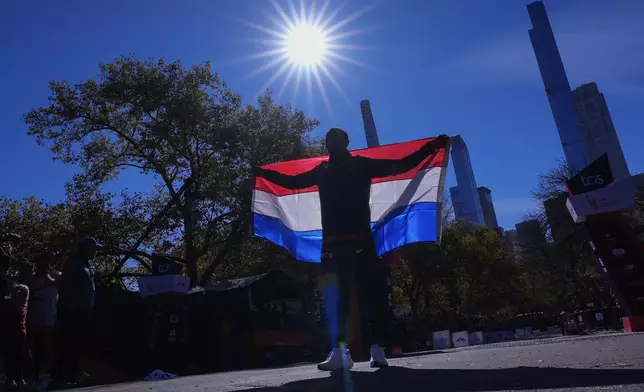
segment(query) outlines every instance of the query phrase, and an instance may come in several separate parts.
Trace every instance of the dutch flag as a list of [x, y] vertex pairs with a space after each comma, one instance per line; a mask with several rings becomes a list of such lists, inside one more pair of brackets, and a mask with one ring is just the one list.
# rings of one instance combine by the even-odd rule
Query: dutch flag
[[[449, 154], [448, 147], [438, 149], [417, 167], [400, 175], [373, 179], [370, 191], [370, 201], [372, 233], [378, 256], [405, 245], [418, 242], [435, 243], [440, 242], [441, 226], [441, 205], [443, 201], [443, 191]], [[320, 201], [317, 186], [300, 190], [288, 190], [262, 177], [255, 177], [254, 184], [252, 206], [254, 236], [268, 240], [286, 249], [299, 261], [321, 262], [322, 232]], [[400, 159], [416, 151], [432, 138], [424, 139], [352, 151], [351, 155], [377, 159]], [[328, 155], [267, 165], [262, 168], [276, 171], [288, 175], [294, 175], [309, 171], [328, 159]]]

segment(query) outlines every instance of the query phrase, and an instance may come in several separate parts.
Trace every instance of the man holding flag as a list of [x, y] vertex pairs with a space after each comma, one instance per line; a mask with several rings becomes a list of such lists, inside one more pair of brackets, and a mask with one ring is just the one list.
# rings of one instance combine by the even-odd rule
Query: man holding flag
[[[297, 220], [304, 220], [310, 216], [297, 210], [285, 212], [286, 207], [279, 203], [294, 203], [274, 196], [280, 192], [272, 184], [293, 192], [286, 197], [295, 196], [295, 203], [307, 203], [301, 195], [314, 187], [318, 188], [321, 219], [321, 260], [324, 272], [324, 300], [333, 348], [326, 360], [318, 365], [319, 370], [332, 370], [353, 367], [353, 362], [346, 347], [346, 324], [349, 306], [351, 282], [356, 277], [361, 307], [367, 307], [367, 317], [371, 332], [371, 367], [388, 367], [383, 347], [389, 343], [392, 317], [391, 294], [384, 267], [377, 262], [377, 256], [399, 245], [385, 234], [379, 234], [385, 239], [375, 244], [370, 200], [372, 182], [412, 171], [439, 151], [441, 155], [436, 169], [445, 169], [445, 150], [450, 139], [445, 134], [429, 140], [414, 152], [398, 159], [380, 159], [351, 154], [348, 150], [349, 139], [346, 131], [333, 127], [326, 135], [326, 144], [329, 154], [328, 160], [323, 160], [310, 170], [294, 174], [260, 168], [255, 169], [256, 183], [268, 180], [265, 193], [256, 187], [253, 204], [255, 235], [266, 238], [287, 248], [296, 258], [313, 260], [312, 255], [317, 231], [307, 230], [291, 230], [288, 225], [299, 227]], [[411, 205], [394, 205], [386, 211], [388, 218], [376, 223], [374, 227], [385, 226], [403, 213], [398, 211], [403, 206], [405, 225], [415, 217], [431, 216]], [[441, 194], [445, 170], [437, 170], [430, 175], [438, 176], [431, 191], [426, 191], [420, 196], [412, 189], [410, 195], [400, 194], [399, 198], [422, 199], [423, 195], [432, 193], [434, 198], [432, 216], [436, 217], [437, 194]], [[419, 182], [409, 187], [416, 177], [405, 179], [405, 185], [397, 187], [418, 188], [426, 175], [419, 172]], [[425, 221], [426, 225], [434, 228], [433, 241], [437, 239], [437, 226]], [[424, 241], [423, 236], [415, 235], [406, 242]], [[408, 224], [417, 226], [424, 223], [415, 221]], [[387, 232], [397, 230], [389, 226]]]

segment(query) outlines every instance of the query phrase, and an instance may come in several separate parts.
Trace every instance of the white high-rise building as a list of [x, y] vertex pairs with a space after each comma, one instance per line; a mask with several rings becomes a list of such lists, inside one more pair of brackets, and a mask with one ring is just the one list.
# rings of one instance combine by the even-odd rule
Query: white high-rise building
[[616, 180], [625, 178], [630, 176], [628, 166], [625, 158], [605, 99], [602, 93], [600, 92], [596, 83], [593, 82], [582, 85], [574, 90], [572, 94], [575, 108], [587, 155], [591, 161], [596, 159], [603, 154], [607, 153], [614, 179]]

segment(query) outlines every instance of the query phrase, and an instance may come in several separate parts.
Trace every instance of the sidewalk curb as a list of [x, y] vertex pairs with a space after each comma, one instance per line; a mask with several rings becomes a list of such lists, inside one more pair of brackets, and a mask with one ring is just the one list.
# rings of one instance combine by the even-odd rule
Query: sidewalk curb
[[634, 333], [611, 332], [586, 335], [572, 335], [553, 337], [533, 338], [522, 340], [483, 344], [456, 348], [433, 350], [421, 352], [409, 353], [402, 353], [404, 354], [393, 358], [402, 358], [438, 354], [442, 354], [465, 351], [485, 349], [491, 349], [515, 347], [536, 345], [545, 344], [553, 344], [574, 341], [597, 340], [620, 337], [637, 336], [644, 335], [644, 332]]

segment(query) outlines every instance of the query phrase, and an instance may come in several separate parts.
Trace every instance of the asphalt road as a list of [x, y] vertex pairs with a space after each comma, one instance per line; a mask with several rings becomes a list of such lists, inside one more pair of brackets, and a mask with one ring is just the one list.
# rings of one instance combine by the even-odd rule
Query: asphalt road
[[331, 374], [318, 371], [314, 365], [303, 365], [286, 368], [223, 373], [180, 378], [172, 380], [133, 383], [89, 388], [97, 392], [168, 392], [173, 391], [216, 392], [231, 391], [280, 392], [310, 391], [315, 392], [340, 391], [354, 392], [363, 391], [375, 392], [384, 391], [400, 392], [407, 391], [580, 391], [644, 391], [644, 334], [621, 334], [563, 339], [548, 339], [519, 344], [454, 350], [415, 356], [393, 359], [390, 368], [375, 370], [369, 368], [367, 363], [358, 363], [352, 371]]

